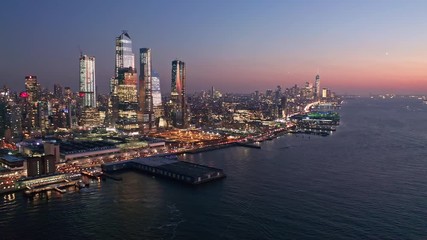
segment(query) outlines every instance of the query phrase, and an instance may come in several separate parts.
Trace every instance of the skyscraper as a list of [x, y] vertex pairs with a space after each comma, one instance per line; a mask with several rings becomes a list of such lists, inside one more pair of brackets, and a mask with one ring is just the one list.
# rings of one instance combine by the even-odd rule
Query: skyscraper
[[143, 115], [142, 124], [143, 122], [143, 127], [144, 131], [151, 130], [154, 126], [153, 106], [152, 83], [152, 79], [151, 75], [152, 71], [151, 66], [151, 48], [140, 48], [140, 66], [139, 89], [139, 106], [140, 110]]
[[96, 107], [96, 101], [95, 78], [95, 57], [91, 57], [86, 55], [82, 55], [80, 58], [80, 76], [79, 89], [80, 95], [83, 99], [83, 106], [86, 107]]
[[160, 80], [159, 75], [157, 72], [153, 71], [152, 74], [152, 89], [153, 107], [154, 117], [156, 120], [162, 116], [163, 114], [162, 99], [160, 85]]
[[57, 99], [62, 101], [63, 99], [62, 100], [63, 96], [63, 90], [61, 86], [62, 85], [56, 84], [54, 84], [54, 97]]
[[137, 87], [137, 75], [133, 68], [129, 67], [130, 68], [121, 68], [118, 75], [117, 96], [117, 119], [115, 123], [118, 130], [126, 134], [133, 134], [137, 133], [139, 128], [138, 121], [138, 108], [139, 110]]
[[320, 92], [321, 91], [320, 86], [320, 78], [319, 74], [317, 74], [315, 80], [314, 93], [316, 101], [317, 100], [321, 97]]
[[[108, 115], [109, 123], [114, 126], [119, 122], [124, 123], [123, 119], [119, 120], [119, 104], [123, 111], [124, 102], [120, 102], [119, 97], [119, 85], [123, 85], [120, 90], [121, 99], [131, 98], [133, 100], [138, 97], [137, 92], [135, 96], [131, 96], [131, 91], [133, 95], [133, 88], [137, 86], [132, 84], [126, 84], [130, 81], [125, 81], [126, 75], [128, 80], [136, 76], [136, 72], [134, 59], [134, 55], [132, 51], [132, 42], [130, 37], [126, 30], [121, 33], [116, 39], [115, 44], [115, 70], [114, 77], [110, 81], [110, 97]], [[137, 106], [139, 101], [136, 101]]]
[[38, 117], [38, 102], [40, 99], [40, 95], [41, 89], [36, 76], [35, 76], [30, 75], [25, 77], [25, 85], [27, 96], [24, 103], [23, 120], [25, 126], [25, 130], [29, 131], [38, 127], [39, 126]]
[[178, 60], [174, 60], [172, 63], [172, 70], [171, 93], [171, 100], [174, 106], [172, 116], [172, 123], [175, 127], [182, 128], [186, 127], [186, 110], [185, 87], [185, 80], [186, 76], [185, 71], [185, 62]]
[[28, 102], [32, 103], [33, 104], [39, 100], [40, 94], [40, 85], [39, 85], [37, 80], [37, 76], [32, 76], [30, 75], [25, 77], [25, 85], [26, 91], [28, 94], [28, 99], [27, 97]]
[[115, 75], [116, 79], [118, 77], [119, 69], [122, 68], [127, 68], [131, 67], [135, 70], [135, 64], [134, 55], [132, 51], [132, 42], [130, 37], [127, 31], [122, 31], [122, 35], [121, 33], [116, 39], [115, 58]]

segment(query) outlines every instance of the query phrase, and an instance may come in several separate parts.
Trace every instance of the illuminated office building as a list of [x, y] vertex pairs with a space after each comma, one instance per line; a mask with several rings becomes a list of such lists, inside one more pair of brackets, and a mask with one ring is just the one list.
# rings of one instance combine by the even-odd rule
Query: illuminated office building
[[327, 88], [323, 88], [322, 91], [322, 98], [326, 99], [327, 97], [328, 99], [328, 89]]
[[27, 97], [28, 102], [32, 103], [33, 104], [37, 102], [39, 100], [40, 96], [40, 85], [39, 85], [37, 80], [37, 76], [31, 76], [31, 75], [25, 77], [25, 85], [26, 91], [28, 95], [28, 99]]
[[171, 93], [171, 99], [173, 107], [171, 117], [173, 127], [183, 128], [187, 127], [186, 126], [186, 120], [187, 116], [186, 111], [185, 86], [186, 71], [184, 62], [179, 60], [174, 60], [172, 63], [172, 70]]
[[54, 97], [57, 99], [62, 101], [63, 99], [63, 90], [61, 86], [62, 85], [56, 84], [54, 84]]
[[80, 120], [80, 126], [82, 126], [86, 128], [92, 128], [101, 125], [102, 123], [99, 112], [97, 108], [90, 107], [86, 107], [82, 112]]
[[29, 75], [25, 77], [25, 94], [24, 100], [23, 122], [24, 128], [26, 131], [30, 131], [39, 127], [38, 114], [38, 102], [40, 99], [40, 95], [41, 89], [36, 76]]
[[137, 74], [133, 68], [123, 68], [119, 70], [118, 76], [117, 95], [117, 113], [116, 128], [120, 131], [126, 134], [134, 134], [138, 133], [139, 129], [138, 118], [138, 112], [139, 108], [138, 104], [137, 83]]
[[83, 54], [80, 58], [80, 76], [79, 89], [80, 97], [82, 97], [82, 107], [96, 107], [96, 99], [95, 67], [95, 57], [91, 57]]
[[33, 157], [29, 157], [25, 160], [24, 165], [24, 169], [28, 170], [27, 171], [27, 176], [30, 177], [34, 177], [52, 174], [55, 173], [56, 169], [55, 164], [55, 156], [51, 155], [45, 155], [47, 156]]
[[319, 99], [321, 97], [320, 92], [321, 91], [320, 86], [320, 76], [318, 75], [317, 74], [315, 80], [314, 91], [315, 99]]
[[[132, 41], [127, 31], [123, 31], [116, 39], [115, 44], [115, 71], [114, 76], [110, 81], [110, 94], [109, 109], [107, 113], [109, 124], [114, 126], [119, 123], [121, 129], [128, 129], [130, 125], [133, 125], [133, 114], [131, 115], [132, 119], [128, 121], [124, 119], [125, 111], [124, 109], [127, 104], [132, 106], [128, 111], [133, 111], [134, 106], [133, 102], [126, 102], [130, 99], [133, 99], [138, 97], [136, 91], [134, 97], [132, 92], [137, 90], [137, 84], [126, 84], [129, 80], [129, 78], [133, 78], [136, 74], [134, 55], [132, 51]], [[138, 101], [135, 102], [138, 108]], [[135, 111], [139, 110], [137, 107]], [[128, 123], [132, 122], [132, 124]]]
[[150, 130], [155, 127], [154, 120], [153, 106], [152, 83], [152, 79], [151, 75], [152, 71], [151, 66], [151, 48], [140, 48], [140, 66], [139, 89], [139, 102], [140, 114], [142, 114], [142, 128], [141, 130], [145, 132]]
[[119, 69], [124, 68], [130, 68], [135, 69], [135, 64], [134, 55], [132, 51], [132, 41], [127, 31], [123, 31], [116, 39], [115, 58], [115, 77], [117, 78], [119, 74]]
[[162, 95], [161, 97], [160, 80], [159, 75], [158, 73], [153, 71], [152, 74], [152, 91], [153, 107], [154, 117], [157, 121], [157, 119], [163, 116]]

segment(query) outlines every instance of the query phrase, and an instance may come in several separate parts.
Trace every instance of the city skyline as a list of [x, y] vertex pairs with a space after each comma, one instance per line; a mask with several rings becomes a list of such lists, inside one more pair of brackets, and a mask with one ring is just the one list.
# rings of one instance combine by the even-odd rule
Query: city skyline
[[[289, 87], [296, 83], [301, 86], [307, 81], [311, 82], [318, 71], [322, 79], [322, 85], [335, 90], [339, 93], [359, 94], [380, 93], [425, 94], [427, 90], [427, 74], [424, 70], [427, 54], [427, 35], [421, 32], [427, 21], [422, 10], [427, 7], [427, 3], [420, 1], [344, 1], [235, 1], [187, 1], [180, 3], [172, 1], [121, 2], [105, 1], [92, 1], [81, 8], [83, 2], [66, 3], [21, 1], [5, 3], [0, 18], [0, 23], [5, 32], [13, 33], [13, 43], [1, 42], [3, 57], [0, 63], [2, 74], [0, 82], [16, 91], [25, 89], [23, 77], [27, 75], [36, 75], [41, 86], [53, 89], [53, 83], [71, 87], [73, 91], [78, 91], [79, 67], [77, 60], [79, 53], [79, 46], [97, 59], [97, 86], [100, 93], [109, 93], [109, 80], [114, 76], [114, 40], [118, 32], [125, 29], [129, 32], [133, 42], [133, 54], [138, 53], [138, 48], [147, 47], [153, 49], [153, 68], [159, 72], [161, 89], [165, 93], [170, 92], [170, 61], [176, 58], [185, 60], [189, 67], [187, 71], [187, 93], [208, 89], [212, 86], [225, 92], [245, 93], [272, 88], [278, 85]], [[124, 18], [111, 18], [110, 13], [122, 5], [131, 6]], [[94, 16], [94, 20], [89, 22], [81, 16], [88, 15]], [[144, 15], [138, 14], [140, 7], [145, 7]], [[26, 16], [31, 13], [31, 24]]]

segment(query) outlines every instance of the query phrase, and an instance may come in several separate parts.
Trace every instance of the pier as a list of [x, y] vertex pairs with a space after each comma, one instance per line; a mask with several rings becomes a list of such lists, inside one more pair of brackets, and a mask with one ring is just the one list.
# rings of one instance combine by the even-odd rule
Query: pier
[[261, 146], [253, 142], [230, 142], [232, 143], [228, 143], [222, 144], [209, 146], [200, 148], [196, 148], [191, 150], [184, 151], [184, 153], [193, 154], [210, 151], [227, 148], [229, 147], [233, 147], [237, 146], [246, 147], [250, 148], [261, 149]]
[[24, 193], [28, 196], [43, 192], [55, 190], [61, 193], [65, 193], [67, 191], [64, 189], [60, 189], [62, 188], [72, 186], [78, 186], [78, 181], [64, 181], [66, 182], [56, 184], [54, 185], [49, 185], [44, 187], [32, 188], [28, 186]]
[[121, 170], [137, 170], [152, 175], [160, 176], [188, 184], [195, 185], [223, 178], [226, 176], [221, 169], [206, 166], [164, 157], [148, 157], [146, 158], [137, 158], [125, 161], [103, 164], [102, 169], [104, 173], [109, 173]]
[[199, 148], [196, 148], [189, 150], [184, 151], [184, 153], [193, 154], [204, 152], [216, 150], [230, 147], [235, 146], [234, 143], [224, 143], [226, 144], [221, 144], [208, 146]]
[[251, 142], [238, 142], [237, 141], [236, 146], [248, 147], [249, 148], [261, 149], [261, 146], [258, 144]]
[[86, 176], [90, 178], [95, 179], [102, 176], [102, 172], [93, 172], [87, 171], [83, 171], [80, 173], [84, 176]]

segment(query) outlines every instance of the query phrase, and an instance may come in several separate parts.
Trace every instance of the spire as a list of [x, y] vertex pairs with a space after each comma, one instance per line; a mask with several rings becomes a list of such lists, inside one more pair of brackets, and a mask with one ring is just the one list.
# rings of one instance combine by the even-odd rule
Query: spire
[[123, 35], [130, 39], [132, 38], [130, 37], [127, 30], [122, 30], [122, 32], [121, 36], [123, 36]]

